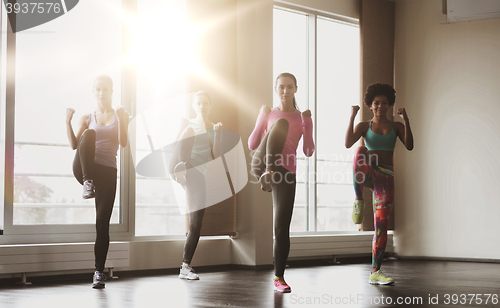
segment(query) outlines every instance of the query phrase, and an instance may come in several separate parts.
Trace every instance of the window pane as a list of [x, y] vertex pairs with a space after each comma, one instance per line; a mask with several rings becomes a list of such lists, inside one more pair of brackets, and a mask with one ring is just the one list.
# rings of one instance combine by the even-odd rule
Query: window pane
[[321, 18], [317, 19], [317, 123], [317, 144], [316, 148], [318, 161], [317, 168], [318, 185], [317, 190], [318, 207], [317, 212], [317, 231], [335, 231], [356, 230], [356, 225], [351, 222], [351, 207], [354, 200], [354, 191], [352, 185], [352, 158], [356, 145], [349, 149], [345, 149], [345, 133], [351, 112], [351, 106], [360, 104], [360, 78], [359, 27]]
[[[113, 107], [121, 105], [121, 86], [120, 81], [121, 67], [121, 0], [87, 0], [81, 1], [75, 9], [59, 18], [30, 30], [16, 33], [16, 72], [14, 194], [14, 224], [72, 224], [95, 223], [94, 200], [82, 200], [82, 187], [72, 175], [72, 162], [75, 152], [70, 149], [66, 135], [65, 120], [65, 109], [69, 107], [76, 110], [72, 123], [74, 129], [82, 116], [95, 110], [96, 104], [92, 92], [92, 84], [95, 77], [100, 74], [108, 74], [114, 80]], [[117, 194], [111, 223], [119, 223], [119, 194]]]
[[[297, 78], [298, 91], [295, 96], [297, 105], [301, 111], [305, 110], [309, 107], [308, 96], [308, 16], [279, 9], [274, 9], [273, 22], [273, 79], [283, 72], [288, 72], [293, 74]], [[297, 180], [296, 197], [291, 226], [291, 231], [307, 231], [308, 205], [308, 197], [307, 190], [309, 186], [308, 184], [307, 169], [308, 161], [299, 159], [305, 157], [302, 150], [303, 144], [301, 138], [297, 150]], [[273, 91], [273, 107], [279, 106], [279, 98]], [[274, 92], [274, 83], [272, 86]]]
[[332, 160], [324, 161], [318, 161], [317, 165], [318, 169], [317, 180], [317, 231], [336, 231], [357, 230], [357, 226], [351, 220], [353, 196], [354, 193], [352, 177], [352, 157], [350, 162], [341, 162]]
[[[307, 39], [308, 23], [308, 16], [279, 9], [274, 9], [273, 20], [273, 78], [276, 78], [280, 73], [287, 72], [292, 73], [297, 79], [298, 90], [295, 96], [299, 109], [304, 110], [308, 108], [308, 56], [308, 44]], [[273, 106], [279, 106], [279, 97], [275, 94], [273, 85]]]
[[[141, 113], [154, 106], [161, 106], [167, 103], [168, 107], [159, 109], [170, 110], [172, 114], [156, 115], [161, 122], [171, 126], [164, 132], [148, 132], [152, 135], [162, 136], [168, 132], [175, 136], [179, 130], [178, 121], [170, 121], [167, 116], [176, 116], [175, 120], [184, 115], [185, 106], [173, 106], [173, 102], [176, 98], [187, 94], [187, 68], [194, 60], [191, 56], [189, 41], [191, 37], [186, 19], [186, 0], [169, 1], [159, 0], [140, 0], [138, 4], [137, 38], [134, 48], [137, 58], [137, 114], [142, 117]], [[137, 175], [136, 182], [136, 236], [171, 235], [185, 234], [186, 215], [180, 215], [171, 179], [149, 178]], [[136, 164], [150, 153], [148, 141], [138, 134], [141, 127], [137, 127], [137, 134]], [[145, 119], [146, 123], [151, 123], [149, 118]]]

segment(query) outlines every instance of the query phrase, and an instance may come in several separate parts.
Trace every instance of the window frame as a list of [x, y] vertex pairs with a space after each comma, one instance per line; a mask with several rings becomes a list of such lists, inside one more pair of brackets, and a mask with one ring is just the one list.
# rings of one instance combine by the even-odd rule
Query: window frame
[[[3, 234], [0, 238], [0, 243], [37, 243], [60, 242], [91, 241], [95, 240], [95, 223], [87, 224], [61, 224], [17, 225], [13, 224], [14, 168], [15, 131], [16, 67], [16, 38], [17, 34], [12, 32], [8, 19], [6, 25], [6, 61], [5, 74], [6, 78], [2, 82], [2, 87], [5, 86], [5, 163], [3, 225]], [[135, 197], [135, 172], [129, 148], [120, 148], [119, 153], [120, 157], [119, 178], [120, 207], [119, 222], [110, 224], [110, 235], [113, 239], [124, 238], [129, 239], [134, 236], [134, 217], [135, 205], [133, 201]], [[132, 118], [135, 114], [135, 87], [136, 73], [134, 67], [122, 66], [121, 71], [121, 104], [129, 113]], [[121, 59], [125, 58], [132, 48], [132, 31], [123, 18], [121, 24]], [[137, 0], [121, 0], [122, 12], [133, 16], [136, 12]], [[3, 15], [3, 5], [0, 11]]]
[[[293, 13], [307, 16], [308, 19], [307, 24], [308, 73], [307, 87], [308, 107], [311, 111], [314, 125], [313, 134], [313, 138], [316, 143], [317, 137], [317, 80], [317, 25], [318, 19], [330, 20], [349, 25], [359, 27], [359, 20], [354, 18], [327, 12], [313, 10], [300, 6], [293, 5], [279, 1], [274, 1], [273, 10], [281, 10]], [[310, 157], [300, 158], [308, 162], [306, 169], [308, 174], [308, 179], [306, 183], [306, 209], [307, 217], [305, 222], [306, 226], [306, 231], [291, 231], [291, 236], [324, 235], [364, 234], [362, 232], [354, 231], [317, 231], [317, 156], [317, 151]]]

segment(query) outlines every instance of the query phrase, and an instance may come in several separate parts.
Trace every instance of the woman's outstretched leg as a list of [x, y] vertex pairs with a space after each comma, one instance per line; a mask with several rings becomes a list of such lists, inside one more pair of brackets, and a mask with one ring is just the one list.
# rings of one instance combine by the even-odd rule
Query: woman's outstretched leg
[[282, 158], [282, 153], [288, 133], [289, 128], [289, 124], [286, 119], [280, 118], [275, 121], [275, 122], [262, 139], [260, 144], [253, 156], [251, 165], [252, 167], [252, 172], [260, 182], [263, 190], [268, 192], [272, 190], [272, 173], [276, 171], [276, 169], [279, 165], [279, 162]]
[[375, 231], [373, 239], [372, 252], [372, 275], [370, 275], [370, 284], [389, 284], [394, 283], [392, 279], [385, 276], [380, 270], [387, 242], [387, 234], [390, 215], [394, 206], [394, 180], [392, 167], [376, 166], [374, 171], [373, 190], [373, 200], [374, 222]]
[[290, 227], [293, 211], [296, 188], [296, 175], [279, 165], [276, 172], [275, 182], [273, 185], [272, 196], [273, 198], [275, 222], [274, 227], [275, 238], [274, 251], [274, 258], [275, 276], [274, 284], [276, 289], [281, 292], [290, 292], [291, 289], [284, 280], [284, 273], [290, 248]]
[[99, 165], [97, 165], [95, 184], [96, 182], [96, 197], [95, 201], [96, 205], [96, 238], [94, 250], [95, 254], [95, 267], [99, 272], [103, 272], [108, 251], [109, 245], [109, 225], [116, 194], [117, 176], [117, 169], [110, 167]]
[[193, 257], [200, 237], [202, 225], [206, 204], [206, 184], [204, 175], [188, 164], [189, 168], [187, 171], [187, 180], [184, 186], [186, 193], [186, 201], [188, 209], [189, 224], [189, 228], [183, 252], [183, 264], [181, 268], [179, 277], [184, 279], [197, 280], [199, 277], [190, 266]]

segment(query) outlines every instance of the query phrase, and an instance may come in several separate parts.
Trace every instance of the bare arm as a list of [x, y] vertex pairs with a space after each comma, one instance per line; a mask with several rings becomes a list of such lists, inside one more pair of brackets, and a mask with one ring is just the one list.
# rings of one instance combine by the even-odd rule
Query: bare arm
[[354, 129], [354, 121], [357, 114], [361, 107], [357, 106], [352, 106], [352, 112], [348, 126], [347, 133], [346, 131], [345, 146], [347, 148], [349, 148], [357, 142], [365, 132], [366, 128], [365, 126], [366, 126], [363, 122], [359, 123], [358, 123]]
[[188, 121], [186, 118], [182, 117], [181, 124], [181, 126], [178, 132], [174, 142], [180, 141], [179, 140], [181, 135], [187, 126], [189, 122]]
[[116, 113], [118, 120], [119, 127], [118, 132], [118, 137], [119, 143], [122, 148], [126, 147], [128, 143], [128, 133], [129, 115], [125, 110], [123, 107], [119, 107], [116, 109]]
[[315, 148], [313, 137], [313, 125], [311, 115], [311, 111], [308, 109], [301, 113], [302, 118], [303, 138], [303, 150], [304, 154], [308, 157], [310, 157], [313, 155]]
[[224, 125], [220, 122], [218, 122], [214, 127], [214, 140], [213, 149], [214, 157], [217, 158], [221, 155], [221, 137], [223, 126]]
[[267, 105], [263, 105], [260, 110], [259, 115], [257, 119], [255, 127], [250, 136], [248, 140], [248, 145], [250, 150], [256, 150], [260, 144], [263, 133], [267, 126], [267, 120], [271, 111], [271, 110]]
[[72, 149], [74, 150], [77, 148], [79, 139], [83, 133], [88, 127], [88, 115], [84, 115], [80, 120], [77, 126], [77, 132], [75, 136], [75, 134], [72, 127], [71, 122], [75, 110], [70, 108], [67, 108], [66, 117], [66, 123], [67, 135], [69, 143]]
[[410, 151], [412, 150], [414, 146], [414, 142], [412, 132], [410, 126], [409, 119], [406, 113], [405, 108], [400, 108], [397, 110], [397, 114], [398, 114], [402, 117], [404, 121], [404, 125], [400, 123], [401, 126], [404, 126], [398, 129], [398, 136], [407, 149]]

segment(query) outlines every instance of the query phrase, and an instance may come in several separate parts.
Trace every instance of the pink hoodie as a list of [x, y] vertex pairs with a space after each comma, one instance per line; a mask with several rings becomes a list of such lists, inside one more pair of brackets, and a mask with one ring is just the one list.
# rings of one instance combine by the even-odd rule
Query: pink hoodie
[[258, 116], [255, 127], [248, 140], [248, 143], [250, 150], [256, 150], [260, 144], [262, 138], [267, 131], [267, 128], [272, 126], [272, 125], [277, 119], [282, 118], [286, 119], [289, 123], [289, 130], [282, 154], [283, 158], [281, 162], [282, 166], [291, 172], [296, 173], [296, 151], [301, 137], [304, 136], [303, 147], [304, 154], [309, 158], [314, 152], [315, 147], [312, 135], [313, 129], [313, 125], [311, 117], [306, 117], [302, 118], [300, 111], [296, 110], [295, 112], [287, 113], [283, 112], [276, 108], [272, 108], [270, 113], [261, 112]]

